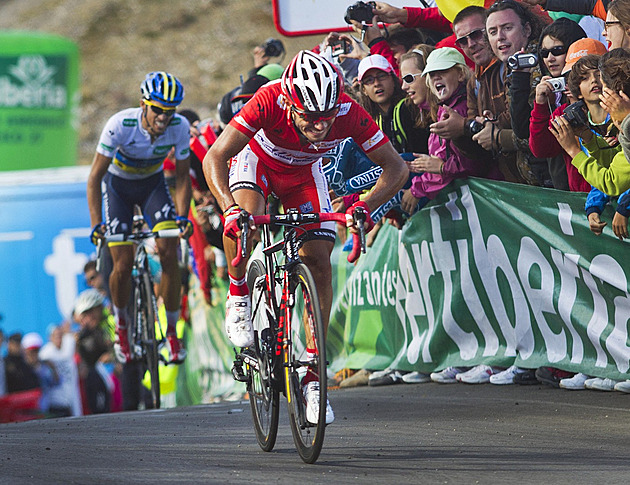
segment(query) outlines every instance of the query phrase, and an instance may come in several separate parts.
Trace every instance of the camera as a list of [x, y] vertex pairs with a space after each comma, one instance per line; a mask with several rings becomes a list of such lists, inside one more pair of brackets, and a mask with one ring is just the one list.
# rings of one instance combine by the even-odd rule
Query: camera
[[374, 1], [365, 2], [359, 1], [348, 7], [345, 14], [344, 19], [346, 23], [351, 24], [351, 19], [360, 23], [362, 22], [371, 23], [374, 16], [373, 10], [376, 6]]
[[337, 57], [342, 54], [346, 54], [351, 51], [351, 47], [349, 42], [343, 39], [339, 39], [334, 41], [330, 44], [332, 51], [332, 56]]
[[588, 120], [587, 115], [585, 111], [585, 104], [583, 100], [580, 100], [570, 105], [565, 108], [563, 116], [569, 123], [573, 128], [588, 126]]
[[531, 68], [537, 65], [538, 59], [536, 55], [531, 53], [518, 53], [509, 57], [507, 61], [509, 68], [513, 70]]
[[564, 91], [566, 88], [566, 79], [563, 77], [556, 77], [558, 78], [553, 78], [546, 80], [552, 87], [552, 91], [555, 93]]
[[285, 50], [283, 43], [279, 39], [269, 38], [261, 46], [265, 52], [265, 56], [270, 57], [278, 57], [284, 54]]
[[472, 135], [474, 135], [482, 131], [484, 127], [485, 123], [481, 123], [474, 119], [471, 119], [466, 122], [465, 126], [465, 130], [471, 134]]

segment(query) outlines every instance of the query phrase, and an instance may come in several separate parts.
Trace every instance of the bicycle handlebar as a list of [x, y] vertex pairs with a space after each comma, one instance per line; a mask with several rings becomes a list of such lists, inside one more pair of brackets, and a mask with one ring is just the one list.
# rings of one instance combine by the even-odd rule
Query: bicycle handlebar
[[[242, 211], [239, 222], [241, 228], [240, 249], [232, 260], [232, 267], [239, 266], [247, 255], [247, 237], [250, 229], [249, 218], [252, 217], [255, 226], [274, 224], [288, 226], [298, 226], [321, 222], [337, 222], [346, 225], [347, 221], [347, 217], [345, 213], [299, 213], [291, 211], [286, 214], [276, 215], [265, 214], [267, 215], [250, 216], [247, 212]], [[366, 253], [364, 223], [366, 219], [365, 212], [359, 206], [354, 213], [353, 218], [359, 230], [358, 234], [353, 234], [353, 248], [347, 258], [348, 262], [353, 263], [359, 258], [360, 253]]]

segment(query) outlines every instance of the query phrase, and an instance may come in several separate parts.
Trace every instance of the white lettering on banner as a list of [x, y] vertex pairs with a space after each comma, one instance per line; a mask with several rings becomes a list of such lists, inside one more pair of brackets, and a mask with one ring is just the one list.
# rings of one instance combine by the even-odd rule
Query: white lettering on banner
[[483, 351], [483, 356], [492, 356], [496, 355], [499, 349], [499, 339], [486, 314], [475, 286], [471, 273], [469, 260], [468, 245], [466, 240], [458, 240], [457, 243], [459, 255], [461, 279], [461, 289], [464, 300], [472, 316], [483, 335], [485, 343]]
[[372, 290], [370, 282], [370, 274], [367, 272], [363, 272], [363, 279], [365, 283], [366, 293], [366, 297], [369, 305], [375, 306], [376, 302], [372, 293]]
[[54, 278], [55, 290], [57, 302], [60, 313], [66, 317], [70, 317], [74, 306], [75, 299], [78, 293], [78, 285], [77, 276], [83, 272], [83, 268], [87, 260], [87, 256], [82, 253], [77, 253], [75, 250], [74, 238], [68, 232], [62, 231], [62, 233], [55, 237], [52, 244], [52, 253], [45, 258], [44, 263], [44, 269], [46, 273]]
[[[429, 290], [429, 281], [431, 277], [435, 275], [429, 252], [429, 244], [424, 240], [418, 252], [418, 245], [412, 245], [412, 251], [416, 260], [416, 268], [418, 269], [419, 283], [419, 289], [422, 292], [417, 297], [420, 304], [424, 303], [424, 310], [426, 311], [427, 323], [427, 329], [420, 334], [416, 327], [417, 323], [415, 318], [409, 317], [412, 335], [415, 337], [409, 345], [408, 354], [408, 359], [410, 363], [415, 363], [418, 359], [419, 346], [422, 345], [422, 358], [423, 362], [428, 363], [433, 361], [430, 351], [429, 345], [436, 328], [436, 319], [433, 304]], [[408, 266], [410, 272], [408, 281], [415, 281], [415, 276], [410, 263]], [[401, 244], [406, 259], [409, 261], [408, 255]]]
[[[630, 318], [630, 295], [626, 292], [624, 288], [619, 288], [624, 292], [624, 296], [615, 297], [613, 302], [614, 312], [614, 328], [610, 334], [606, 339], [606, 347], [616, 364], [619, 372], [627, 372], [629, 368], [630, 348], [627, 344], [628, 338], [628, 329], [627, 325]], [[591, 274], [596, 275], [601, 272], [600, 268], [606, 268], [607, 281], [618, 282], [614, 286], [625, 280], [625, 274], [618, 262], [608, 255], [597, 255], [592, 261], [590, 270]]]
[[[567, 341], [564, 329], [556, 334], [549, 326], [545, 318], [544, 313], [555, 314], [555, 309], [553, 304], [554, 286], [554, 273], [549, 263], [531, 238], [525, 236], [522, 240], [517, 262], [518, 272], [535, 319], [544, 340], [548, 359], [550, 363], [560, 362], [566, 355], [567, 349]], [[533, 288], [530, 277], [534, 273], [538, 273], [541, 287]], [[533, 332], [529, 335], [533, 340]], [[538, 271], [533, 270], [536, 266]]]
[[558, 297], [558, 313], [563, 322], [568, 329], [571, 335], [572, 344], [571, 355], [571, 363], [582, 363], [584, 356], [584, 346], [582, 340], [571, 319], [571, 313], [574, 307], [577, 296], [577, 282], [579, 278], [579, 269], [577, 263], [579, 259], [579, 255], [571, 254], [564, 255], [557, 249], [551, 247], [551, 257], [560, 274], [560, 291]]
[[593, 298], [593, 311], [592, 316], [587, 325], [587, 336], [594, 347], [596, 351], [596, 358], [595, 367], [606, 367], [607, 361], [607, 356], [600, 342], [600, 338], [608, 324], [608, 312], [605, 298], [601, 294], [593, 277], [587, 270], [581, 267], [582, 278], [590, 292]]
[[[517, 277], [512, 267], [506, 251], [500, 239], [495, 235], [489, 235], [486, 246], [484, 243], [479, 218], [468, 186], [462, 186], [462, 203], [468, 214], [468, 219], [472, 240], [474, 261], [479, 272], [483, 286], [491, 303], [496, 319], [506, 340], [506, 356], [516, 356], [517, 349], [523, 359], [529, 358], [534, 351], [534, 340], [531, 325], [528, 305]], [[497, 269], [503, 272], [510, 287], [516, 322], [513, 328], [508, 315], [498, 283]]]
[[[452, 281], [451, 274], [456, 271], [455, 258], [452, 248], [451, 243], [443, 241], [440, 218], [435, 208], [430, 208], [430, 215], [433, 240], [435, 242], [430, 243], [431, 251], [436, 271], [442, 274], [442, 278], [444, 290], [443, 295], [444, 298], [442, 308], [442, 322], [445, 331], [451, 338], [458, 347], [462, 360], [469, 360], [475, 357], [478, 349], [478, 342], [473, 332], [466, 332], [458, 325], [452, 312], [453, 285]], [[417, 254], [417, 245], [412, 245], [416, 260], [419, 260], [419, 254]]]

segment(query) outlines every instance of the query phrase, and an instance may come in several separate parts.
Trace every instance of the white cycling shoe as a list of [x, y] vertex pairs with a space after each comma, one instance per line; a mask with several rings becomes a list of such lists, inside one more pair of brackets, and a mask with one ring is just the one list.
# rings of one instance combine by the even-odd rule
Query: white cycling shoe
[[[319, 420], [320, 385], [318, 381], [311, 381], [303, 387], [303, 393], [306, 404], [306, 418], [309, 423], [313, 424], [317, 424]], [[326, 425], [331, 424], [334, 420], [334, 413], [327, 398], [326, 409]]]
[[235, 347], [248, 347], [254, 345], [254, 334], [251, 319], [251, 305], [249, 295], [243, 296], [228, 295], [228, 299], [226, 305], [226, 311], [225, 328], [227, 336]]

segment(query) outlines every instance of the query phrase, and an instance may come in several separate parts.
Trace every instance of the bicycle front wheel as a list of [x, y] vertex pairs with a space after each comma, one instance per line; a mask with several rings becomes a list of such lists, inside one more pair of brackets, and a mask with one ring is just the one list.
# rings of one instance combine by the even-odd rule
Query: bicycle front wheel
[[246, 364], [246, 370], [248, 377], [248, 391], [254, 426], [258, 443], [263, 451], [271, 451], [275, 444], [277, 435], [279, 415], [279, 395], [278, 386], [274, 384], [275, 360], [275, 338], [273, 310], [266, 304], [269, 298], [265, 276], [266, 272], [263, 263], [259, 260], [252, 260], [247, 275], [247, 282], [250, 292], [252, 307], [252, 322], [255, 334], [255, 351], [258, 369], [252, 365]]
[[141, 288], [143, 304], [139, 310], [142, 320], [142, 342], [147, 368], [150, 375], [150, 384], [151, 382], [150, 396], [151, 404], [154, 409], [160, 409], [160, 403], [159, 361], [158, 344], [156, 337], [156, 300], [151, 279], [149, 274], [145, 273], [142, 278]]
[[[288, 345], [285, 346], [285, 377], [288, 391], [287, 396], [290, 423], [295, 444], [301, 458], [307, 463], [314, 463], [319, 456], [323, 444], [326, 424], [327, 389], [325, 332], [319, 304], [319, 300], [311, 271], [301, 262], [295, 268], [290, 278], [290, 304], [286, 307]], [[315, 417], [311, 416], [310, 421], [307, 417], [302, 381], [307, 371], [315, 375], [319, 381], [320, 393], [319, 404]]]

